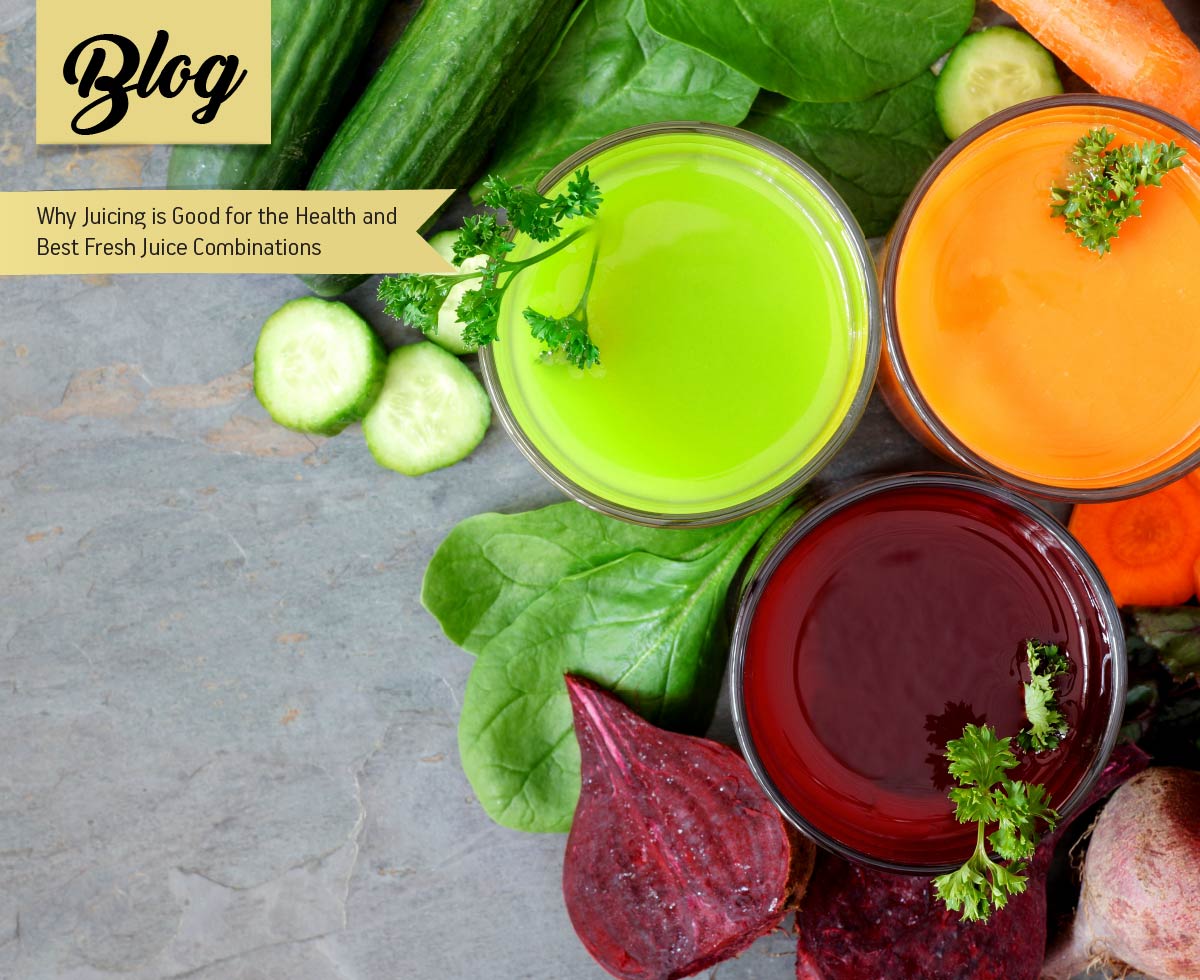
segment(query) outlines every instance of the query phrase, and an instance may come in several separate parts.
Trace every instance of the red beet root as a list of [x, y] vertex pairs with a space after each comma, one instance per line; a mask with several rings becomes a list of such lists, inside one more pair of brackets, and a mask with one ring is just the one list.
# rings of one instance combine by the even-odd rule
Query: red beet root
[[757, 784], [746, 764], [734, 751], [713, 741], [661, 731], [640, 718], [613, 696], [588, 681], [566, 677], [581, 754], [582, 789], [566, 848], [563, 883], [566, 906], [577, 934], [590, 953], [609, 973], [623, 980], [671, 980], [686, 977], [742, 952], [758, 937], [778, 927], [788, 905], [793, 851], [782, 817]]
[[1166, 767], [1151, 769], [1123, 786], [1103, 808], [1088, 844], [1080, 900], [1075, 920], [1063, 944], [1048, 957], [1042, 976], [1069, 978], [1097, 961], [1116, 968], [1128, 967], [1163, 980], [1193, 980], [1200, 975], [1200, 830], [1200, 772]]
[[[1029, 887], [984, 923], [965, 923], [935, 898], [930, 878], [888, 874], [827, 855], [820, 863], [797, 914], [798, 946], [797, 980], [878, 980], [882, 978], [921, 978], [925, 980], [1037, 980], [1045, 951], [1047, 927], [1045, 877], [1057, 838], [1070, 826], [1068, 822], [1043, 841], [1029, 868]], [[1148, 758], [1133, 746], [1121, 746], [1114, 754], [1089, 798], [1091, 805], [1146, 767]]]

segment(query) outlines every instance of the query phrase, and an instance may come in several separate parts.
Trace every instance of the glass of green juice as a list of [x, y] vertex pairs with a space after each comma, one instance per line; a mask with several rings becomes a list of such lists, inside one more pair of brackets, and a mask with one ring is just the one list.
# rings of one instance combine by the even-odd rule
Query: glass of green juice
[[[795, 155], [766, 139], [730, 127], [674, 121], [632, 128], [597, 141], [561, 163], [537, 189], [554, 198], [585, 165], [604, 197], [596, 218], [574, 218], [563, 231], [588, 230], [565, 249], [520, 273], [503, 297], [498, 341], [480, 353], [485, 382], [503, 426], [534, 466], [569, 497], [611, 516], [651, 525], [705, 525], [737, 518], [785, 498], [813, 476], [845, 442], [861, 416], [874, 380], [882, 336], [870, 251], [852, 214], [825, 180]], [[557, 317], [574, 311], [591, 276], [587, 305], [590, 333], [600, 352], [600, 364], [583, 370], [543, 353], [522, 314], [528, 306]], [[544, 248], [520, 238], [511, 257], [520, 259]]]

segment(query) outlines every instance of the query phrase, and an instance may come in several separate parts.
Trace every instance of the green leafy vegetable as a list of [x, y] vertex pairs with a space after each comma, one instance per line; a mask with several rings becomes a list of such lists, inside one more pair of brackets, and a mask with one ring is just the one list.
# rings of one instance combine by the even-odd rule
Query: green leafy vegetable
[[[977, 823], [977, 845], [971, 857], [959, 870], [934, 878], [935, 891], [949, 909], [960, 912], [965, 921], [986, 921], [994, 910], [1005, 907], [1009, 898], [1026, 890], [1026, 862], [1033, 854], [1040, 838], [1038, 824], [1052, 830], [1058, 818], [1043, 787], [1006, 779], [1006, 773], [1017, 765], [1009, 737], [999, 738], [992, 726], [967, 724], [961, 738], [948, 742], [946, 752], [950, 773], [960, 784], [948, 793], [956, 808], [955, 814], [960, 823]], [[986, 832], [989, 825], [996, 828], [990, 835]], [[988, 844], [999, 859], [990, 856]]]
[[1161, 186], [1162, 177], [1170, 170], [1181, 166], [1185, 151], [1173, 141], [1167, 144], [1154, 141], [1126, 144], [1109, 150], [1117, 135], [1104, 127], [1092, 129], [1077, 142], [1070, 158], [1075, 165], [1065, 187], [1055, 186], [1051, 189], [1051, 214], [1065, 219], [1066, 231], [1080, 239], [1084, 247], [1102, 256], [1111, 250], [1111, 241], [1118, 236], [1120, 228], [1128, 218], [1141, 216], [1141, 200], [1137, 195], [1140, 188], [1146, 186]]
[[1173, 693], [1167, 697], [1158, 711], [1149, 738], [1141, 740], [1143, 747], [1152, 752], [1156, 761], [1165, 764], [1181, 766], [1192, 769], [1200, 769], [1200, 691], [1194, 688], [1186, 692]]
[[663, 37], [648, 25], [643, 0], [587, 0], [577, 12], [556, 53], [509, 116], [489, 169], [513, 182], [534, 185], [559, 162], [600, 137], [631, 126], [673, 119], [698, 120], [736, 126], [745, 116], [759, 87], [747, 78], [695, 48]]
[[[514, 278], [524, 269], [556, 253], [588, 232], [588, 227], [578, 229], [547, 249], [519, 261], [507, 258], [515, 246], [510, 232], [522, 233], [540, 244], [560, 239], [563, 222], [573, 218], [595, 217], [601, 202], [600, 191], [584, 167], [569, 181], [567, 192], [551, 199], [495, 176], [485, 181], [484, 203], [494, 211], [505, 211], [506, 219], [502, 222], [496, 214], [468, 215], [453, 248], [455, 265], [478, 256], [486, 257], [486, 264], [480, 269], [449, 275], [400, 274], [383, 279], [377, 292], [387, 314], [405, 321], [429, 336], [437, 335], [438, 315], [452, 288], [460, 283], [478, 280], [479, 285], [464, 294], [455, 313], [463, 324], [462, 339], [469, 348], [482, 346], [496, 340], [502, 297]], [[587, 331], [586, 290], [578, 308], [563, 318], [550, 318], [528, 308], [524, 314], [535, 336], [549, 353], [560, 352], [573, 364], [582, 369], [597, 364], [600, 356]]]
[[738, 0], [734, 2], [698, 2], [694, 0], [645, 0], [650, 25], [663, 34], [707, 52], [769, 90], [802, 102], [840, 102], [860, 100], [914, 78], [957, 42], [967, 30], [975, 10], [975, 0]]
[[741, 579], [743, 592], [749, 585], [773, 550], [811, 507], [813, 498], [806, 491], [802, 491], [795, 502], [768, 527], [756, 544], [751, 552]]
[[768, 92], [759, 96], [743, 126], [792, 150], [826, 177], [849, 206], [868, 237], [886, 234], [914, 186], [947, 143], [934, 107], [935, 77], [924, 71], [909, 82], [863, 101], [838, 103], [801, 103]]
[[1038, 753], [1055, 749], [1066, 735], [1068, 728], [1066, 720], [1059, 708], [1054, 684], [1055, 678], [1069, 672], [1070, 662], [1057, 645], [1045, 644], [1035, 640], [1026, 640], [1026, 658], [1031, 680], [1024, 685], [1025, 711], [1029, 724], [1018, 733], [1017, 740], [1020, 747], [1029, 752]]
[[469, 652], [478, 653], [538, 597], [568, 577], [602, 567], [637, 551], [672, 561], [691, 562], [722, 546], [730, 530], [729, 526], [668, 530], [639, 526], [612, 519], [574, 503], [566, 502], [512, 515], [489, 513], [473, 516], [459, 523], [441, 543], [425, 571], [421, 599], [451, 640]]
[[[1185, 606], [1160, 608], [1138, 607], [1127, 611], [1126, 640], [1129, 664], [1129, 679], [1121, 738], [1136, 742], [1161, 765], [1200, 769], [1200, 663], [1195, 658], [1200, 657], [1200, 607]], [[1148, 637], [1162, 647], [1147, 642]]]
[[[784, 504], [727, 526], [690, 531], [622, 527], [612, 519], [585, 514], [573, 503], [523, 515], [472, 519], [447, 539], [428, 569], [422, 596], [449, 633], [480, 651], [464, 695], [458, 740], [464, 769], [485, 810], [500, 824], [528, 831], [556, 832], [568, 829], [579, 793], [579, 756], [563, 674], [585, 675], [615, 693], [651, 722], [669, 728], [702, 732], [710, 719], [724, 667], [726, 650], [725, 594], [745, 556], [784, 508]], [[451, 611], [455, 582], [460, 583], [462, 612]]]
[[1200, 680], [1200, 606], [1161, 607], [1135, 607], [1131, 612], [1136, 631], [1143, 640], [1158, 651], [1161, 662], [1176, 681]]

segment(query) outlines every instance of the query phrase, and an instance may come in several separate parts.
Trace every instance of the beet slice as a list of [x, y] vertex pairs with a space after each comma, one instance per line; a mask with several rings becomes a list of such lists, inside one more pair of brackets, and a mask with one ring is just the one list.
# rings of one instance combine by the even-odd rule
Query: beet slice
[[781, 815], [755, 781], [746, 763], [732, 749], [708, 740], [663, 731], [647, 723], [613, 696], [587, 680], [566, 676], [581, 755], [582, 789], [566, 848], [563, 876], [564, 896], [570, 919], [582, 943], [605, 970], [623, 980], [673, 980], [697, 973], [745, 950], [754, 940], [778, 927], [790, 903], [793, 846]]
[[[1056, 841], [1074, 823], [1070, 820], [1044, 839], [1030, 865], [1028, 888], [984, 923], [966, 923], [936, 900], [929, 877], [888, 874], [829, 855], [823, 855], [796, 917], [798, 936], [797, 980], [875, 980], [897, 976], [936, 980], [1038, 980], [1045, 952], [1047, 929], [1046, 877]], [[1118, 747], [1079, 814], [1146, 767], [1150, 759], [1131, 744]]]

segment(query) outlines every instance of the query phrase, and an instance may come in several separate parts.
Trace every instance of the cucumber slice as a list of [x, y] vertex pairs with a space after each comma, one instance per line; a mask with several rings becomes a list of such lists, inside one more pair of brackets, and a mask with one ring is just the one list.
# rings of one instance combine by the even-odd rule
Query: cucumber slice
[[366, 415], [383, 385], [387, 357], [385, 349], [368, 324], [345, 304], [305, 296], [282, 305], [264, 324], [254, 354], [254, 390], [260, 402], [277, 423], [298, 431], [332, 436]]
[[363, 431], [368, 447], [380, 465], [407, 475], [414, 476], [457, 463], [475, 449], [485, 435], [491, 419], [491, 405], [484, 390], [470, 369], [452, 354], [430, 342], [421, 342], [394, 350], [389, 358], [383, 390], [363, 421]]
[[995, 26], [967, 36], [954, 48], [938, 79], [935, 96], [937, 114], [947, 137], [955, 139], [978, 122], [1005, 108], [1035, 98], [1063, 92], [1051, 54], [1029, 35], [1009, 27]]
[[[427, 338], [454, 354], [461, 355], [475, 352], [478, 345], [466, 343], [463, 338], [464, 324], [458, 319], [456, 311], [465, 293], [478, 284], [468, 280], [453, 287], [439, 311], [437, 333]], [[459, 236], [460, 231], [442, 231], [430, 238], [429, 243], [442, 257], [453, 264], [453, 247]], [[487, 256], [475, 256], [464, 261], [460, 267], [463, 272], [477, 271], [487, 264]]]

